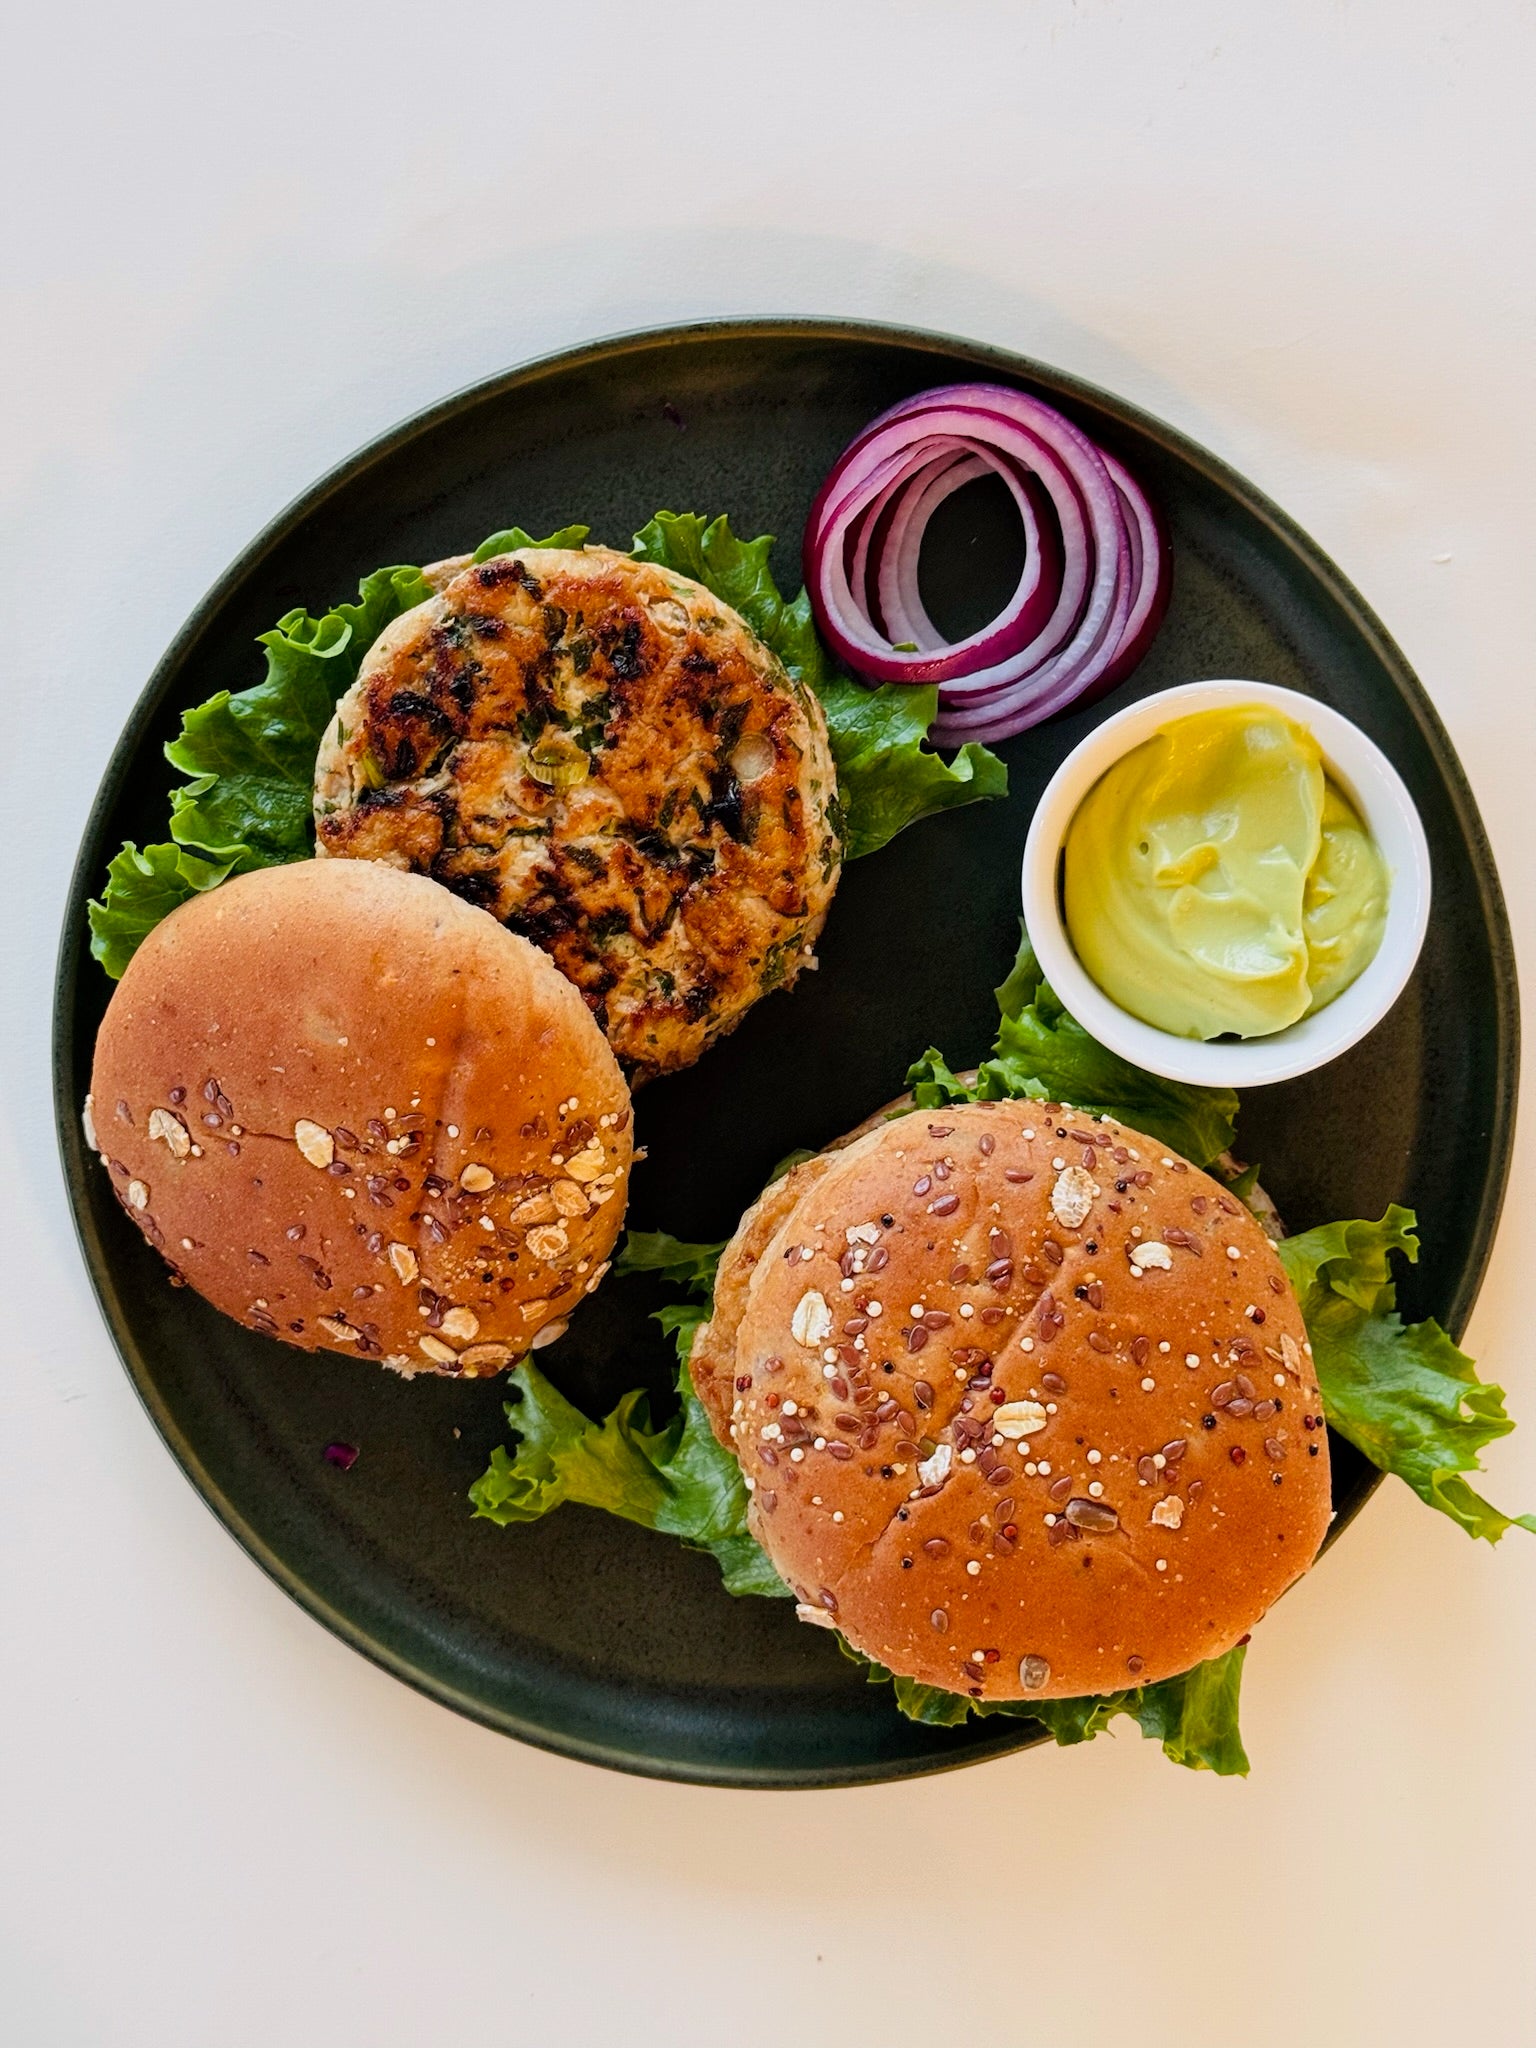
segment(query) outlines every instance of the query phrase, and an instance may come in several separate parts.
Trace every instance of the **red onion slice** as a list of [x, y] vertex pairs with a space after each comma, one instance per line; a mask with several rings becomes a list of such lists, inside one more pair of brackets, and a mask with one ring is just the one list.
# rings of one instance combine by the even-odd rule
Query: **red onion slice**
[[1115, 458], [1105, 454], [1104, 460], [1122, 503], [1136, 584], [1136, 593], [1118, 651], [1094, 694], [1100, 694], [1124, 680], [1141, 659], [1161, 623], [1171, 593], [1166, 542], [1154, 509], [1138, 484]]
[[[1016, 732], [1121, 681], [1141, 658], [1161, 618], [1168, 597], [1167, 550], [1150, 503], [1123, 466], [1045, 402], [997, 385], [957, 385], [916, 394], [872, 421], [846, 450], [818, 493], [804, 537], [806, 577], [819, 627], [852, 672], [874, 682], [937, 683], [941, 695], [936, 739], [993, 738]], [[990, 471], [1003, 479], [1019, 511], [1025, 537], [1025, 568], [1007, 605], [987, 626], [954, 643], [945, 642], [921, 601], [918, 566], [923, 536], [936, 509], [966, 483]]]
[[[986, 472], [987, 466], [980, 457], [955, 447], [936, 455], [926, 451], [916, 466], [885, 486], [849, 530], [848, 582], [863, 614], [894, 644], [912, 640], [920, 648], [935, 650], [946, 644], [918, 605], [916, 618], [893, 621], [879, 600], [875, 569], [891, 548], [891, 531], [913, 496], [953, 475], [952, 489]], [[872, 547], [877, 532], [881, 535], [878, 550]]]
[[[984, 437], [956, 435], [950, 429], [975, 427], [976, 415], [958, 411], [933, 415], [923, 422], [930, 432], [915, 440], [898, 425], [888, 436], [871, 438], [861, 446], [856, 467], [835, 498], [825, 494], [806, 539], [807, 575], [818, 620], [832, 646], [855, 672], [878, 681], [938, 682], [969, 672], [980, 680], [1038, 638], [1048, 653], [1070, 633], [1086, 579], [1083, 514], [1070, 477], [1049, 450], [1005, 422], [986, 423]], [[1044, 557], [1038, 549], [1029, 556], [1010, 604], [982, 631], [938, 652], [901, 653], [881, 631], [857, 596], [846, 565], [845, 542], [856, 522], [867, 514], [877, 518], [888, 496], [943, 454], [956, 447], [980, 456], [1004, 478], [1028, 530], [1037, 521], [1018, 471], [1024, 467], [1042, 478], [1068, 536], [1069, 568], [1044, 631], [1035, 626]], [[1073, 533], [1078, 537], [1075, 574], [1070, 564]], [[1017, 462], [997, 461], [998, 452], [1016, 454]]]
[[[1032, 664], [1054, 652], [1070, 637], [1087, 593], [1095, 628], [1112, 592], [1112, 571], [1104, 589], [1088, 590], [1090, 567], [1089, 530], [1075, 480], [1051, 449], [1027, 431], [994, 416], [959, 409], [930, 414], [923, 423], [945, 437], [953, 427], [973, 429], [965, 444], [979, 453], [1002, 453], [1015, 459], [999, 468], [1025, 518], [1027, 501], [1015, 469], [1032, 470], [1048, 492], [1063, 533], [1063, 580], [1048, 622], [1036, 635], [1030, 635], [1026, 613], [1041, 570], [1038, 559], [1028, 562], [1011, 602], [990, 626], [938, 654], [899, 654], [856, 602], [843, 569], [842, 535], [885, 485], [904, 480], [908, 470], [898, 454], [907, 433], [901, 422], [862, 446], [855, 480], [824, 510], [818, 530], [808, 536], [807, 551], [812, 600], [829, 641], [857, 672], [884, 681], [945, 681], [954, 676], [963, 688], [1006, 679], [1004, 667], [1030, 646]], [[1097, 518], [1119, 530], [1120, 514], [1106, 473], [1102, 472]]]
[[[1097, 451], [1077, 429], [1051, 409], [997, 387], [959, 387], [975, 393], [963, 406], [945, 406], [949, 391], [927, 393], [920, 413], [914, 400], [873, 424], [856, 451], [858, 471], [882, 460], [918, 418], [929, 431], [971, 427], [993, 445], [1033, 468], [1052, 498], [1063, 532], [1064, 584], [1048, 626], [1027, 650], [1018, 644], [1009, 613], [949, 651], [949, 657], [889, 655], [867, 619], [862, 632], [848, 633], [841, 591], [828, 590], [829, 635], [836, 643], [840, 627], [850, 644], [843, 656], [882, 680], [948, 681], [953, 692], [1000, 691], [1016, 682], [1021, 670], [1041, 670], [1048, 658], [1055, 657], [1038, 679], [1041, 689], [1100, 652], [1115, 604], [1125, 537], [1118, 496]], [[859, 493], [857, 484], [842, 497], [821, 532], [829, 542]]]
[[[928, 520], [943, 502], [966, 484], [1001, 468], [999, 462], [974, 453], [939, 462], [915, 475], [900, 493], [876, 565], [875, 588], [879, 612], [887, 633], [897, 644], [910, 642], [923, 651], [936, 652], [948, 644], [929, 617], [918, 590], [916, 572], [918, 551]], [[1026, 525], [1026, 560], [1038, 555], [1038, 521], [1031, 545]]]
[[1038, 637], [1052, 615], [1061, 586], [1059, 553], [1048, 523], [1042, 526], [1039, 491], [1029, 472], [983, 451], [913, 478], [900, 496], [878, 562], [877, 592], [879, 612], [891, 637], [933, 653], [950, 647], [930, 619], [919, 592], [918, 567], [922, 540], [929, 520], [941, 504], [964, 484], [989, 473], [998, 475], [1008, 488], [1020, 516], [1025, 545], [1025, 571], [1014, 596], [1023, 599], [1013, 630], [1025, 646]]

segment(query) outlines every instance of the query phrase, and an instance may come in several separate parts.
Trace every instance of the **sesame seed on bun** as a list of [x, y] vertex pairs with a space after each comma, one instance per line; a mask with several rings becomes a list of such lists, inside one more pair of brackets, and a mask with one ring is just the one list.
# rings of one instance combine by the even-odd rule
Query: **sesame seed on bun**
[[245, 873], [179, 907], [143, 941], [115, 992], [98, 1035], [86, 1124], [124, 1209], [180, 1276], [228, 1316], [291, 1345], [373, 1358], [401, 1372], [485, 1376], [561, 1333], [567, 1314], [603, 1275], [623, 1216], [632, 1148], [629, 1094], [613, 1054], [578, 993], [542, 952], [434, 882], [379, 863], [307, 862]]
[[693, 1376], [717, 1434], [738, 1456], [752, 1493], [751, 1528], [810, 1619], [833, 1623], [856, 1648], [903, 1676], [983, 1699], [1073, 1697], [1162, 1680], [1233, 1647], [1314, 1559], [1331, 1515], [1326, 1435], [1305, 1324], [1270, 1240], [1231, 1192], [1148, 1136], [1053, 1104], [1006, 1100], [890, 1119], [792, 1171], [750, 1210], [721, 1260], [712, 1317], [694, 1343]]

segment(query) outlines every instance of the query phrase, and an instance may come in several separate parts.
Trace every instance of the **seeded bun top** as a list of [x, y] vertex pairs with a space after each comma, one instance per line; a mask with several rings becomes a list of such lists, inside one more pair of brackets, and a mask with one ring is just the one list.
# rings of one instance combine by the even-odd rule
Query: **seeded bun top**
[[856, 1647], [897, 1673], [990, 1699], [1100, 1694], [1172, 1676], [1233, 1646], [1313, 1560], [1330, 1518], [1328, 1453], [1305, 1326], [1272, 1246], [1254, 1218], [1218, 1183], [1136, 1131], [1045, 1103], [1004, 1102], [913, 1112], [795, 1170], [750, 1211], [721, 1261], [713, 1316], [694, 1345], [694, 1376], [717, 1433], [736, 1452], [753, 1493], [752, 1529], [801, 1602], [802, 1619], [832, 1621]]
[[609, 1046], [577, 993], [541, 951], [431, 881], [375, 863], [306, 862], [242, 875], [180, 907], [145, 939], [114, 994], [97, 1041], [86, 1128], [128, 1213], [181, 1276], [225, 1313], [288, 1344], [371, 1356], [404, 1373], [491, 1374], [563, 1328], [563, 1318], [604, 1272], [624, 1211], [631, 1151], [629, 1095]]

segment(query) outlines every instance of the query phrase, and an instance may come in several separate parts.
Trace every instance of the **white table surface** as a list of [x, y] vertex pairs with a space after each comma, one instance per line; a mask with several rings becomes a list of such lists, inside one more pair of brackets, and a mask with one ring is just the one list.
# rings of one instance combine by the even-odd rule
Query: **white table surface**
[[[395, 2048], [395, 2044], [715, 2044], [1140, 2042], [1186, 2048], [1536, 2040], [1536, 1540], [1477, 1547], [1391, 1482], [1315, 1577], [1266, 1624], [1245, 1682], [1246, 1784], [1177, 1772], [1134, 1733], [903, 1786], [814, 1795], [711, 1792], [626, 1779], [523, 1749], [414, 1696], [311, 1623], [219, 1530], [152, 1433], [105, 1337], [75, 1249], [55, 1159], [47, 1090], [49, 986], [69, 861], [112, 741], [154, 661], [204, 589], [270, 514], [357, 443], [460, 384], [547, 349], [641, 324], [711, 313], [836, 313], [911, 321], [1021, 349], [1118, 390], [1215, 449], [1285, 505], [1349, 573], [1396, 634], [1452, 731], [1491, 830], [1527, 975], [1536, 957], [1536, 719], [1532, 716], [1536, 287], [1536, 20], [1527, 4], [1046, 0], [551, 8], [97, 0], [18, 13], [6, 37], [3, 374], [6, 916], [3, 1225], [9, 1307], [0, 1414], [0, 2040], [19, 2048]], [[1487, 1460], [1500, 1503], [1536, 1507], [1536, 1355], [1528, 1338], [1530, 1129], [1471, 1342], [1527, 1423]]]

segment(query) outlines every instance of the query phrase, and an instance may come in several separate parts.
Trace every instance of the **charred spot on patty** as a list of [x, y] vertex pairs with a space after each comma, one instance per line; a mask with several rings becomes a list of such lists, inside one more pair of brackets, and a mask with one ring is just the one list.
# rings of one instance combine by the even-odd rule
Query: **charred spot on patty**
[[454, 725], [433, 701], [416, 690], [402, 689], [390, 695], [384, 714], [393, 719], [404, 721], [415, 717], [437, 725], [451, 734]]
[[640, 825], [625, 818], [615, 826], [616, 836], [633, 848], [642, 861], [653, 864], [664, 870], [674, 869], [683, 865], [684, 849], [675, 844], [660, 830]]
[[447, 687], [460, 711], [467, 717], [473, 706], [478, 682], [483, 678], [484, 671], [474, 661], [466, 661], [455, 664], [449, 677]]
[[432, 630], [431, 645], [440, 654], [445, 650], [458, 650], [468, 645], [474, 633], [467, 614], [453, 613], [447, 616]]
[[716, 712], [713, 720], [718, 749], [723, 756], [728, 755], [735, 746], [741, 735], [750, 707], [746, 701], [738, 701]]
[[468, 868], [455, 864], [447, 869], [439, 862], [432, 865], [434, 878], [442, 881], [458, 896], [494, 914], [498, 905], [500, 892], [497, 876], [492, 869]]
[[[535, 902], [512, 909], [503, 920], [510, 929], [546, 950], [555, 951], [555, 942], [572, 930], [578, 922], [577, 914], [570, 905], [550, 896], [544, 896]], [[456, 893], [461, 893], [458, 883], [449, 880]]]
[[596, 637], [598, 648], [614, 676], [623, 681], [631, 681], [642, 674], [641, 644], [642, 626], [638, 617], [628, 617], [615, 623], [599, 626]]
[[403, 730], [393, 735], [380, 735], [386, 750], [383, 765], [392, 781], [409, 783], [433, 768], [451, 740], [451, 735], [441, 736], [429, 727], [424, 731]]
[[704, 822], [718, 821], [733, 839], [743, 844], [750, 835], [746, 829], [742, 789], [732, 769], [727, 765], [713, 769], [710, 776], [710, 798], [704, 810]]
[[542, 588], [536, 578], [531, 575], [522, 561], [516, 555], [495, 558], [472, 571], [475, 582], [483, 589], [490, 590], [509, 584], [521, 584], [536, 601], [542, 596]]

